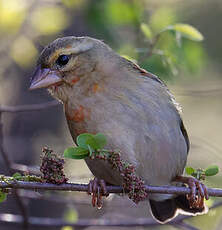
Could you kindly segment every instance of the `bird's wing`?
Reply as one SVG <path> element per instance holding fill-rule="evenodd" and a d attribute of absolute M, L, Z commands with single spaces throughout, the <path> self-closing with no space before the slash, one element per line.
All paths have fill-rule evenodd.
<path fill-rule="evenodd" d="M 187 154 L 189 151 L 190 147 L 190 143 L 188 135 L 182 120 L 180 117 L 180 128 L 185 140 L 187 147 Z"/>
<path fill-rule="evenodd" d="M 171 99 L 175 106 L 178 112 L 178 114 L 180 121 L 180 128 L 185 140 L 187 147 L 187 153 L 189 152 L 190 146 L 189 138 L 181 117 L 180 114 L 181 109 L 177 102 L 175 100 L 173 96 L 170 92 L 165 83 L 161 80 L 155 75 L 149 72 L 142 68 L 138 65 L 135 63 L 131 61 L 127 60 L 129 63 L 133 68 L 135 70 L 138 72 L 142 75 L 150 78 L 165 86 L 171 98 Z"/>
<path fill-rule="evenodd" d="M 165 86 L 166 86 L 163 81 L 162 81 L 155 75 L 149 72 L 142 68 L 138 65 L 135 63 L 130 61 L 133 68 L 135 70 L 141 74 L 142 75 L 150 78 L 156 81 Z"/>

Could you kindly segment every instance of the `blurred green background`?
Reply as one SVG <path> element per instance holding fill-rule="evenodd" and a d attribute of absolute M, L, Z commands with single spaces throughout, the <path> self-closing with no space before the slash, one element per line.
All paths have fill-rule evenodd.
<path fill-rule="evenodd" d="M 0 0 L 0 105 L 36 104 L 53 100 L 45 90 L 28 91 L 29 80 L 39 53 L 43 47 L 56 38 L 69 35 L 80 36 L 91 36 L 102 40 L 113 48 L 118 53 L 137 62 L 140 66 L 157 75 L 165 81 L 183 108 L 183 116 L 191 141 L 191 149 L 188 160 L 188 165 L 197 168 L 204 168 L 215 163 L 222 169 L 221 141 L 222 87 L 221 65 L 222 57 L 222 25 L 222 0 L 185 0 L 87 0 Z M 9 155 L 15 162 L 30 165 L 39 164 L 40 160 L 41 149 L 45 144 L 51 147 L 57 152 L 62 153 L 65 148 L 73 144 L 64 118 L 62 105 L 48 109 L 37 112 L 22 113 L 14 114 L 4 113 L 2 119 L 4 131 L 4 145 Z M 95 210 L 90 207 L 89 197 L 84 194 L 66 194 L 62 196 L 68 196 L 76 201 L 68 204 L 26 199 L 30 215 L 48 217 L 65 217 L 74 220 L 78 218 L 116 218 L 145 217 L 149 215 L 147 204 L 136 207 L 126 199 L 114 197 L 112 201 L 107 201 L 107 206 L 102 210 Z M 192 218 L 188 221 L 200 229 L 221 229 L 222 219 L 222 207 L 211 211 L 206 216 Z M 88 182 L 88 179 L 91 175 L 84 162 L 80 161 L 69 160 L 66 164 L 67 175 L 74 181 Z M 0 204 L 0 212 L 19 213 L 11 196 L 8 201 Z M 203 34 L 203 41 L 199 33 L 189 29 L 188 33 L 181 33 L 171 28 L 179 23 L 183 23 L 191 25 Z M 207 185 L 214 187 L 222 187 L 221 173 L 206 181 Z M 161 225 L 160 229 L 175 229 L 175 227 Z M 1 161 L 1 174 L 5 172 L 3 161 Z M 126 209 L 120 213 L 120 207 L 131 207 Z M 0 229 L 10 229 L 4 226 Z"/>

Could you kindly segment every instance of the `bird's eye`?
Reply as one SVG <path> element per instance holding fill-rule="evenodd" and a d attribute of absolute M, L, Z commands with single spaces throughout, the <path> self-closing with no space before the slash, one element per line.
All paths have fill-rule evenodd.
<path fill-rule="evenodd" d="M 62 67 L 63 66 L 65 66 L 69 61 L 69 56 L 67 55 L 60 55 L 56 61 L 57 64 Z"/>

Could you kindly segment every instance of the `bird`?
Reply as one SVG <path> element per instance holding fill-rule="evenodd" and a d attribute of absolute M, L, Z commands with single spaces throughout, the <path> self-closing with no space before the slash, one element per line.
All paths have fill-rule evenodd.
<path fill-rule="evenodd" d="M 143 69 L 133 62 L 121 56 L 102 41 L 89 37 L 81 37 L 69 36 L 56 39 L 44 48 L 38 59 L 36 67 L 31 78 L 30 90 L 42 88 L 47 88 L 52 96 L 63 104 L 66 118 L 71 135 L 75 143 L 77 136 L 83 133 L 103 133 L 107 138 L 107 147 L 113 149 L 121 149 L 121 158 L 135 166 L 136 174 L 148 185 L 161 186 L 166 185 L 187 186 L 191 188 L 191 194 L 183 195 L 149 193 L 147 198 L 150 204 L 150 211 L 155 220 L 161 223 L 167 223 L 181 213 L 189 215 L 194 215 L 206 213 L 208 209 L 204 203 L 204 198 L 208 199 L 207 187 L 201 182 L 193 177 L 187 177 L 183 175 L 189 151 L 189 139 L 181 115 L 180 107 L 163 81 L 155 75 Z M 111 167 L 107 162 L 97 159 L 86 158 L 86 163 L 95 177 L 89 184 L 95 200 L 95 196 L 99 185 L 104 193 L 106 193 L 106 184 L 117 185 L 122 185 L 121 175 Z"/>

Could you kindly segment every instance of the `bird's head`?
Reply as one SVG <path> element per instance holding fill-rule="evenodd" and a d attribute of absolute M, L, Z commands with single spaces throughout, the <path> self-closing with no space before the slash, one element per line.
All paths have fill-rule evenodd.
<path fill-rule="evenodd" d="M 110 52 L 110 48 L 102 42 L 96 39 L 91 38 L 87 37 L 77 37 L 71 36 L 57 39 L 50 44 L 42 51 L 38 60 L 36 69 L 32 75 L 30 88 L 31 90 L 39 88 L 48 88 L 59 87 L 66 84 L 71 86 L 75 83 L 82 77 L 89 75 L 95 68 L 100 59 L 102 59 L 106 52 L 106 51 Z"/>

